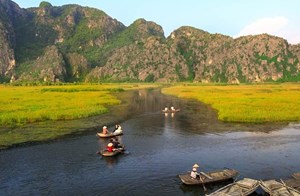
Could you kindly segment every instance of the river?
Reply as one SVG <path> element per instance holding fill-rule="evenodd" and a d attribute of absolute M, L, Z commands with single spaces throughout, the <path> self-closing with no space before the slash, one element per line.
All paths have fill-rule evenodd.
<path fill-rule="evenodd" d="M 217 120 L 215 111 L 208 106 L 191 100 L 180 100 L 174 97 L 164 96 L 157 90 L 148 91 L 142 90 L 136 92 L 131 101 L 131 110 L 135 115 L 121 123 L 124 135 L 119 138 L 125 144 L 127 149 L 126 153 L 110 158 L 105 158 L 95 154 L 108 143 L 108 139 L 98 139 L 93 131 L 82 135 L 78 135 L 51 142 L 9 149 L 0 152 L 0 195 L 127 195 L 131 196 L 140 195 L 203 195 L 212 191 L 217 187 L 207 186 L 208 190 L 204 192 L 201 186 L 192 187 L 184 186 L 177 175 L 191 170 L 192 165 L 196 163 L 200 166 L 199 170 L 210 171 L 226 167 L 236 169 L 241 173 L 239 178 L 248 177 L 258 179 L 286 179 L 294 172 L 300 172 L 299 150 L 300 146 L 300 124 L 295 123 L 285 124 L 273 124 L 255 125 L 222 123 Z M 160 112 L 163 107 L 172 105 L 182 110 L 178 113 L 165 115 Z"/>

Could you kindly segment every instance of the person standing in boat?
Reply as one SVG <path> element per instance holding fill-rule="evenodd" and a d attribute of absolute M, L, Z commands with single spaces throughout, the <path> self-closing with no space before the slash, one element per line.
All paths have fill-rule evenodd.
<path fill-rule="evenodd" d="M 103 128 L 102 133 L 105 134 L 109 134 L 109 130 L 108 132 L 107 126 L 103 126 Z"/>
<path fill-rule="evenodd" d="M 122 133 L 122 130 L 120 125 L 118 125 L 117 131 L 116 129 L 113 133 L 114 135 L 118 135 Z"/>
<path fill-rule="evenodd" d="M 115 125 L 114 131 L 112 132 L 115 132 L 118 128 L 120 125 Z"/>
<path fill-rule="evenodd" d="M 194 179 L 200 180 L 200 175 L 197 171 L 197 168 L 200 166 L 198 164 L 194 164 L 191 172 L 190 176 Z"/>

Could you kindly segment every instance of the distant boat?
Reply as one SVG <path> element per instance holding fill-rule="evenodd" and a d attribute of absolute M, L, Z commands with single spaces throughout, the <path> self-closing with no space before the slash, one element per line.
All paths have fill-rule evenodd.
<path fill-rule="evenodd" d="M 244 179 L 227 185 L 212 193 L 206 196 L 246 196 L 251 194 L 256 191 L 257 188 L 259 187 L 260 183 L 258 180 L 256 180 L 248 178 L 244 178 Z"/>
<path fill-rule="evenodd" d="M 175 113 L 180 111 L 180 109 L 177 109 L 173 110 L 162 110 L 163 113 Z"/>
<path fill-rule="evenodd" d="M 278 196 L 282 195 L 287 196 L 300 196 L 300 191 L 297 190 L 293 188 L 286 185 L 283 181 L 281 182 L 279 182 L 275 180 L 269 180 L 265 181 L 262 181 L 261 180 L 260 185 L 264 191 L 265 191 L 269 194 L 273 196 Z"/>
<path fill-rule="evenodd" d="M 232 179 L 237 176 L 238 173 L 239 172 L 233 169 L 222 169 L 224 170 L 213 171 L 205 173 L 204 172 L 200 172 L 201 179 L 195 179 L 190 176 L 190 172 L 186 174 L 183 174 L 179 175 L 179 177 L 184 184 L 189 185 L 199 185 L 213 183 L 220 182 Z"/>

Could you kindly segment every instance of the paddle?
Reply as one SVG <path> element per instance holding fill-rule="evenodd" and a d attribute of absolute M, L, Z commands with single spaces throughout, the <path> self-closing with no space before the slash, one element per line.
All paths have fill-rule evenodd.
<path fill-rule="evenodd" d="M 206 186 L 205 188 L 204 182 L 200 174 L 199 173 L 200 180 L 202 183 L 203 188 L 205 192 L 207 191 Z"/>

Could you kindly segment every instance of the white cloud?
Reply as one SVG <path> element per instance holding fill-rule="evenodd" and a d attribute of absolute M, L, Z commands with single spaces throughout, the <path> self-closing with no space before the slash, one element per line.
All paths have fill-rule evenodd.
<path fill-rule="evenodd" d="M 280 16 L 279 17 L 275 17 L 271 18 L 271 17 L 266 18 L 262 18 L 257 20 L 250 24 L 246 26 L 240 31 L 236 37 L 247 35 L 254 35 L 258 34 L 267 33 L 273 35 L 278 35 L 282 29 L 283 29 L 288 25 L 289 21 L 287 18 Z"/>
<path fill-rule="evenodd" d="M 296 26 L 292 24 L 291 23 L 288 18 L 282 16 L 278 16 L 276 17 L 271 17 L 261 18 L 244 27 L 238 34 L 238 35 L 233 37 L 238 37 L 248 35 L 255 35 L 265 33 L 281 37 L 285 39 L 287 39 L 288 42 L 292 44 L 296 44 L 300 43 L 300 29 L 295 28 Z"/>

